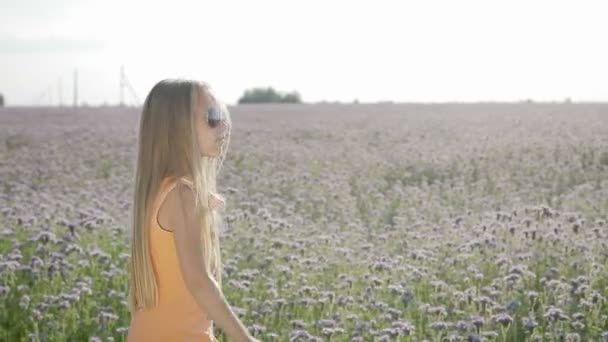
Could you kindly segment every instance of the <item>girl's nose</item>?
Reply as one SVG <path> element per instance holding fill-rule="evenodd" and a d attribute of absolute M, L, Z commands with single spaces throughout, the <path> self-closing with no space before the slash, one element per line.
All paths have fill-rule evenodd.
<path fill-rule="evenodd" d="M 221 134 L 226 134 L 230 127 L 230 125 L 225 119 L 221 121 L 220 122 L 220 131 L 223 133 Z"/>

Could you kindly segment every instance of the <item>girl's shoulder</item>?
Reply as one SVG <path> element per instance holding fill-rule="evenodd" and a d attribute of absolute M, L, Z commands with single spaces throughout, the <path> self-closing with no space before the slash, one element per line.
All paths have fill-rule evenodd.
<path fill-rule="evenodd" d="M 217 209 L 221 210 L 225 209 L 226 200 L 222 195 L 210 192 L 209 193 L 209 206 L 212 210 Z M 193 191 L 193 181 L 185 177 L 180 177 L 170 176 L 172 177 L 168 177 L 169 191 L 178 184 L 184 185 Z"/>
<path fill-rule="evenodd" d="M 165 188 L 170 190 L 171 189 L 179 184 L 181 184 L 185 185 L 191 189 L 193 189 L 193 182 L 187 178 L 185 177 L 169 176 L 167 176 L 163 179 L 162 184 Z"/>

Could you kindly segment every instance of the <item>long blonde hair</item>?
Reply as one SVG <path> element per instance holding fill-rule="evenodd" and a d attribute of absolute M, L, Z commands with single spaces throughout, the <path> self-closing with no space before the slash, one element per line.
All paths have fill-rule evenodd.
<path fill-rule="evenodd" d="M 219 225 L 222 219 L 219 213 L 209 208 L 209 195 L 213 194 L 223 200 L 223 197 L 216 192 L 216 179 L 225 158 L 230 136 L 231 119 L 226 105 L 219 101 L 207 83 L 189 79 L 166 79 L 157 83 L 150 91 L 144 103 L 139 124 L 138 151 L 134 180 L 134 195 L 133 202 L 131 252 L 129 270 L 129 310 L 134 314 L 136 307 L 151 308 L 157 306 L 158 287 L 151 257 L 149 241 L 150 235 L 148 227 L 152 213 L 155 194 L 160 190 L 162 180 L 172 175 L 179 178 L 188 177 L 192 184 L 195 196 L 195 208 L 200 211 L 201 223 L 201 241 L 203 248 L 204 262 L 210 275 L 216 280 L 221 290 L 222 265 L 219 244 Z M 227 126 L 227 137 L 217 157 L 210 157 L 202 155 L 197 138 L 196 115 L 203 115 L 206 123 L 206 106 L 201 111 L 200 100 L 206 105 L 212 102 L 224 112 Z"/>

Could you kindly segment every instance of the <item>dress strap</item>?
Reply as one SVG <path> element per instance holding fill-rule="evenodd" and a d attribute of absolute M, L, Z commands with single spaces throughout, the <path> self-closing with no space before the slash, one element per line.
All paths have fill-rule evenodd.
<path fill-rule="evenodd" d="M 159 191 L 158 202 L 159 206 L 163 201 L 167 195 L 169 191 L 170 191 L 174 188 L 177 183 L 175 177 L 166 177 L 161 183 L 160 189 Z"/>
<path fill-rule="evenodd" d="M 178 182 L 184 184 L 192 189 L 193 185 L 192 181 L 185 178 L 179 178 L 172 176 L 164 179 L 161 185 L 160 192 L 158 198 L 157 206 L 156 210 L 158 210 L 161 204 L 165 198 L 169 191 L 170 191 L 176 186 Z M 223 210 L 225 207 L 225 199 L 221 196 L 216 195 L 212 193 L 209 193 L 209 207 L 213 210 L 218 209 Z"/>

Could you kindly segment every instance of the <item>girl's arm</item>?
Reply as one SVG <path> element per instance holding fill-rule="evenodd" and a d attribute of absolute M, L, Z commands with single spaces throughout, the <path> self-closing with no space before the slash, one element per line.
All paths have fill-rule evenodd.
<path fill-rule="evenodd" d="M 194 194 L 192 189 L 180 182 L 177 186 L 168 193 L 166 198 L 168 210 L 168 218 L 174 233 L 174 238 L 181 271 L 187 286 L 197 303 L 208 315 L 234 342 L 249 342 L 258 340 L 251 337 L 247 329 L 232 310 L 217 283 L 209 273 L 203 261 L 203 253 L 201 242 L 200 215 L 194 209 Z"/>

